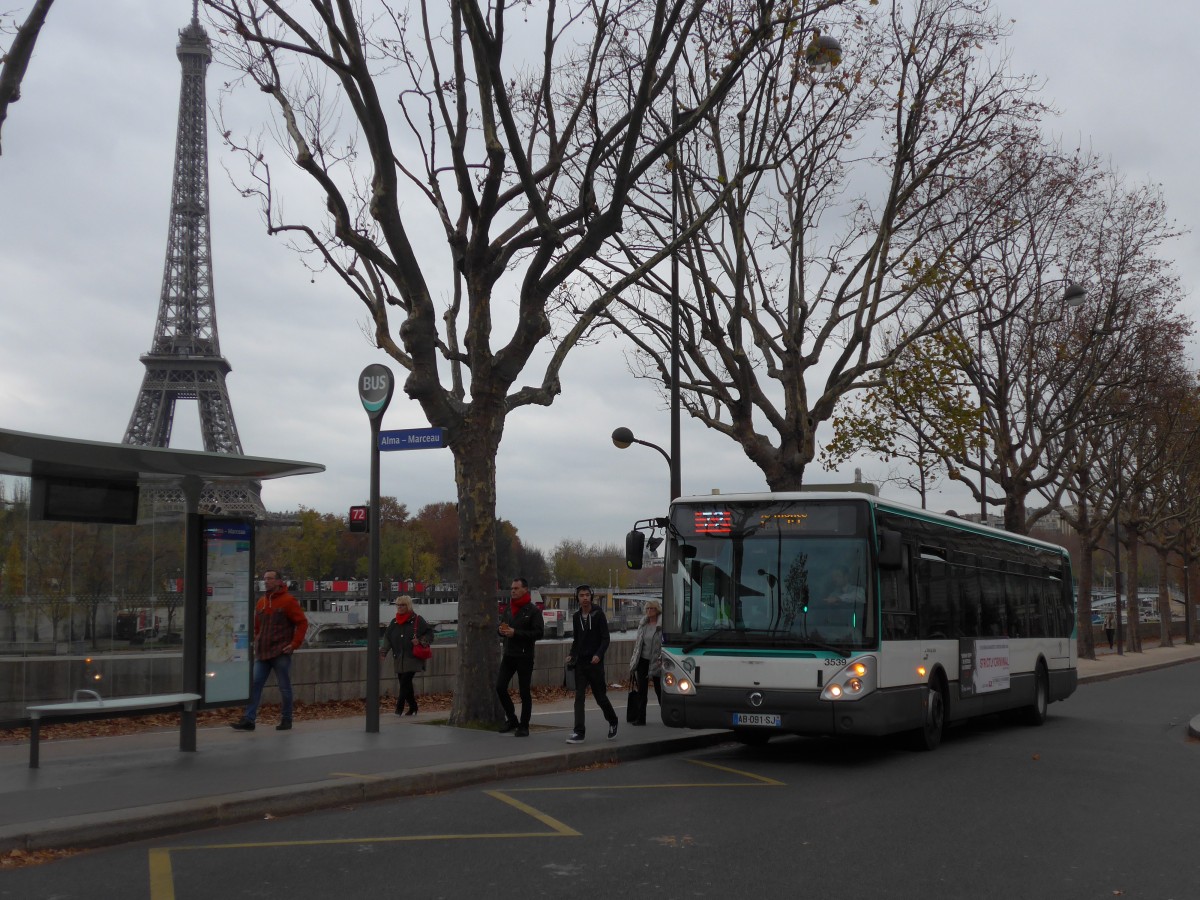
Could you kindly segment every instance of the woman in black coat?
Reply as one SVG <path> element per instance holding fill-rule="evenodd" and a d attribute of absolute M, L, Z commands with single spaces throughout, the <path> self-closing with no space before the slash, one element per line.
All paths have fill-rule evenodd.
<path fill-rule="evenodd" d="M 381 656 L 385 657 L 390 650 L 394 658 L 394 667 L 399 683 L 399 692 L 395 711 L 396 715 L 416 715 L 418 707 L 413 684 L 415 675 L 425 669 L 425 660 L 414 655 L 413 648 L 418 645 L 429 647 L 435 638 L 433 628 L 420 616 L 414 613 L 411 596 L 403 595 L 396 600 L 396 616 L 386 629 L 384 637 L 385 645 L 381 650 Z M 407 703 L 408 713 L 403 711 Z"/>

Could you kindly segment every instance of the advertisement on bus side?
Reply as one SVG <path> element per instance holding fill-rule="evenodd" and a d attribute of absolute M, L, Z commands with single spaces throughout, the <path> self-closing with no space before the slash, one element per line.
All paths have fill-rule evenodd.
<path fill-rule="evenodd" d="M 965 697 L 1010 689 L 1009 643 L 1007 639 L 960 639 L 960 657 L 959 680 L 960 696 Z"/>

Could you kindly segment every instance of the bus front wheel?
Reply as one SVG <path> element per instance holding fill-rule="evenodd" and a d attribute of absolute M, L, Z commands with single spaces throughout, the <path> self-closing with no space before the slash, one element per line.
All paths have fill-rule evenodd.
<path fill-rule="evenodd" d="M 923 725 L 912 733 L 912 744 L 915 749 L 923 751 L 934 751 L 940 744 L 944 733 L 946 708 L 943 682 L 937 678 L 932 678 L 927 686 L 924 721 Z"/>
<path fill-rule="evenodd" d="M 1026 724 L 1033 726 L 1040 726 L 1046 721 L 1048 706 L 1048 675 L 1044 663 L 1039 661 L 1035 673 L 1034 701 L 1023 709 L 1023 717 Z"/>

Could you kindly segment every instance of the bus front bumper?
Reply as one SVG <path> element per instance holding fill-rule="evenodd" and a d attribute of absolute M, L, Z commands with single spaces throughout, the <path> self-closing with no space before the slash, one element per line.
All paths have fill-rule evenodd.
<path fill-rule="evenodd" d="M 700 729 L 733 729 L 784 734 L 881 736 L 917 727 L 924 719 L 924 686 L 914 686 L 874 691 L 870 695 L 854 701 L 830 701 L 820 699 L 820 691 L 802 691 L 729 688 L 705 685 L 694 695 L 681 695 L 663 691 L 661 716 L 664 724 L 673 727 Z M 745 725 L 745 721 L 774 721 L 776 716 L 778 724 Z M 741 715 L 756 716 L 750 720 L 738 720 Z"/>

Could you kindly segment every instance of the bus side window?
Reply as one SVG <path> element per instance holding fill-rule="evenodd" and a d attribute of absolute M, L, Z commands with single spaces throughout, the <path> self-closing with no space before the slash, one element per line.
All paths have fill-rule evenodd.
<path fill-rule="evenodd" d="M 942 561 L 923 558 L 918 562 L 916 569 L 918 587 L 917 594 L 919 633 L 923 639 L 948 639 L 955 629 L 951 620 L 948 592 L 950 588 L 950 581 L 947 570 L 948 566 Z"/>
<path fill-rule="evenodd" d="M 881 602 L 883 614 L 883 639 L 888 640 L 916 639 L 915 614 L 911 581 L 910 547 L 904 545 L 901 549 L 901 565 L 899 569 L 880 570 Z"/>
<path fill-rule="evenodd" d="M 1008 636 L 1015 638 L 1028 636 L 1025 620 L 1025 609 L 1024 580 L 1021 575 L 1013 572 L 1007 572 L 1004 577 L 1005 593 L 1005 603 L 1007 614 Z"/>
<path fill-rule="evenodd" d="M 1003 573 L 993 569 L 984 568 L 981 572 L 981 635 L 991 637 L 1008 635 L 1007 616 L 1004 604 Z"/>

